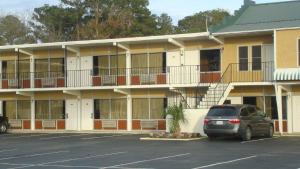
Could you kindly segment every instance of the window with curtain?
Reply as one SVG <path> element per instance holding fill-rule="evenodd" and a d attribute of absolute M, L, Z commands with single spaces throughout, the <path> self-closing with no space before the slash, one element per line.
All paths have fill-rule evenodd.
<path fill-rule="evenodd" d="M 144 98 L 135 98 L 137 99 L 132 99 L 132 109 L 133 119 L 163 119 L 162 114 L 167 105 L 167 100 L 163 98 L 150 98 L 152 99 Z"/>
<path fill-rule="evenodd" d="M 20 76 L 21 79 L 30 79 L 30 72 L 29 74 L 30 70 L 30 60 L 28 59 L 24 60 L 20 60 L 18 64 L 19 64 L 19 68 Z"/>
<path fill-rule="evenodd" d="M 94 119 L 126 119 L 127 117 L 127 103 L 126 99 L 97 99 L 95 100 L 94 101 Z"/>
<path fill-rule="evenodd" d="M 9 119 L 17 119 L 16 110 L 16 101 L 4 101 L 3 104 L 3 112 L 8 118 Z"/>
<path fill-rule="evenodd" d="M 39 100 L 35 102 L 35 118 L 38 119 L 49 119 L 49 101 L 47 100 Z"/>
<path fill-rule="evenodd" d="M 261 70 L 262 66 L 261 61 L 262 63 L 262 53 L 261 46 L 252 46 L 252 70 Z"/>
<path fill-rule="evenodd" d="M 16 101 L 4 101 L 3 104 L 3 111 L 6 116 L 10 119 L 30 119 L 31 107 L 30 101 L 28 100 L 20 100 Z"/>
<path fill-rule="evenodd" d="M 60 119 L 65 119 L 65 102 L 62 100 L 38 100 L 37 102 L 36 100 L 35 107 L 36 115 L 36 119 L 49 119 L 53 120 Z"/>
<path fill-rule="evenodd" d="M 94 75 L 125 75 L 126 61 L 126 55 L 104 55 L 102 56 L 94 56 L 93 61 L 94 62 L 93 65 Z"/>
<path fill-rule="evenodd" d="M 239 70 L 243 71 L 247 71 L 248 69 L 248 47 L 246 46 L 242 46 L 244 47 L 239 47 Z"/>
<path fill-rule="evenodd" d="M 9 61 L 2 61 L 2 71 L 3 77 L 1 78 L 6 79 L 15 79 L 16 75 L 15 72 L 16 74 L 16 69 L 15 64 L 16 66 L 16 62 L 15 60 L 11 60 Z"/>
<path fill-rule="evenodd" d="M 35 62 L 35 72 L 37 72 L 36 76 L 39 78 L 51 76 L 49 77 L 64 77 L 64 58 L 49 58 L 47 59 L 36 59 Z"/>
<path fill-rule="evenodd" d="M 62 58 L 51 58 L 50 61 L 50 71 L 52 75 L 52 76 L 57 77 L 64 77 L 64 59 Z"/>
<path fill-rule="evenodd" d="M 142 54 L 132 54 L 131 57 L 131 61 L 133 74 L 148 74 L 148 73 L 152 74 L 161 73 L 165 73 L 166 69 L 166 53 L 154 53 L 146 54 L 148 53 L 144 53 Z"/>
<path fill-rule="evenodd" d="M 20 119 L 31 119 L 30 117 L 31 111 L 31 107 L 30 100 L 18 100 L 17 103 L 17 118 Z"/>

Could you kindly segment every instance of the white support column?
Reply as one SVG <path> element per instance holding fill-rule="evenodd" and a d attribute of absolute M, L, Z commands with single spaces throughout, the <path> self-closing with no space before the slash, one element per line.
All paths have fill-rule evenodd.
<path fill-rule="evenodd" d="M 288 133 L 292 133 L 293 131 L 293 109 L 292 100 L 293 102 L 292 97 L 292 92 L 288 92 L 287 99 L 287 125 Z"/>
<path fill-rule="evenodd" d="M 78 128 L 77 126 L 78 131 L 81 131 L 82 129 L 81 120 L 82 122 L 82 108 L 81 104 L 82 104 L 81 100 L 81 96 L 77 96 L 77 124 Z"/>
<path fill-rule="evenodd" d="M 276 98 L 277 107 L 278 117 L 279 132 L 281 136 L 283 133 L 283 128 L 282 121 L 283 123 L 282 112 L 282 88 L 281 86 L 276 84 L 275 86 Z"/>
<path fill-rule="evenodd" d="M 31 130 L 35 130 L 35 100 L 33 96 L 31 98 Z"/>
<path fill-rule="evenodd" d="M 127 95 L 127 131 L 132 131 L 132 97 L 131 95 Z"/>
<path fill-rule="evenodd" d="M 130 51 L 126 51 L 126 84 L 129 85 L 131 84 L 131 67 L 132 69 L 131 60 L 131 55 Z"/>
<path fill-rule="evenodd" d="M 3 115 L 3 101 L 0 101 L 0 117 L 4 116 Z"/>
<path fill-rule="evenodd" d="M 35 79 L 35 63 L 34 56 L 31 55 L 30 58 L 30 87 L 33 88 L 34 88 L 34 84 L 35 80 L 34 77 Z"/>

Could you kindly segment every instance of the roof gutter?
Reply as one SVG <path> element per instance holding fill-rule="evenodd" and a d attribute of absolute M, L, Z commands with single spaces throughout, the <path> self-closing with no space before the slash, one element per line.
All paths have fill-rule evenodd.
<path fill-rule="evenodd" d="M 220 39 L 216 37 L 211 34 L 209 36 L 210 41 L 211 40 L 213 40 L 218 43 L 222 45 L 224 45 L 224 44 L 223 40 Z"/>

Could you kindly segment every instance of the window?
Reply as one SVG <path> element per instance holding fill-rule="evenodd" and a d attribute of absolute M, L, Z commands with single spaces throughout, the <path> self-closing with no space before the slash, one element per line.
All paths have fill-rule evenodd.
<path fill-rule="evenodd" d="M 16 61 L 14 60 L 10 60 L 12 61 L 2 61 L 2 69 L 3 79 L 15 79 L 16 77 L 16 69 L 15 64 L 16 66 Z"/>
<path fill-rule="evenodd" d="M 162 114 L 162 113 L 165 109 L 167 106 L 167 99 L 161 98 L 150 98 L 152 99 L 144 98 L 140 98 L 138 99 L 133 99 L 132 102 L 132 109 L 133 119 L 163 119 Z"/>
<path fill-rule="evenodd" d="M 163 53 L 154 53 L 146 54 L 148 53 L 140 54 L 132 54 L 131 57 L 131 64 L 133 69 L 132 70 L 132 74 L 148 74 L 165 73 L 166 71 L 166 54 L 165 52 Z"/>
<path fill-rule="evenodd" d="M 248 69 L 248 47 L 246 46 L 242 47 L 239 47 L 239 70 L 243 71 L 247 71 Z"/>
<path fill-rule="evenodd" d="M 126 62 L 126 55 L 105 55 L 103 56 L 94 56 L 93 59 L 93 69 L 94 75 L 123 75 L 125 74 Z"/>
<path fill-rule="evenodd" d="M 238 113 L 236 109 L 237 108 L 231 107 L 214 107 L 210 109 L 208 113 L 208 116 L 237 116 L 237 112 Z"/>
<path fill-rule="evenodd" d="M 37 100 L 35 104 L 35 114 L 36 112 L 35 118 L 38 119 L 49 119 L 53 120 L 58 119 L 65 119 L 65 102 L 62 100 Z"/>
<path fill-rule="evenodd" d="M 125 99 L 97 99 L 95 100 L 94 101 L 94 119 L 126 119 L 127 117 L 127 100 Z"/>
<path fill-rule="evenodd" d="M 37 72 L 36 76 L 38 77 L 36 78 L 51 77 L 64 77 L 64 58 L 49 58 L 47 59 L 36 59 L 35 62 L 35 72 Z"/>
<path fill-rule="evenodd" d="M 4 115 L 5 115 L 10 119 L 30 119 L 31 107 L 31 105 L 29 100 L 19 100 L 17 101 L 4 101 L 3 104 L 3 109 Z"/>
<path fill-rule="evenodd" d="M 252 70 L 261 70 L 262 66 L 261 61 L 262 63 L 262 59 L 261 46 L 252 46 Z"/>

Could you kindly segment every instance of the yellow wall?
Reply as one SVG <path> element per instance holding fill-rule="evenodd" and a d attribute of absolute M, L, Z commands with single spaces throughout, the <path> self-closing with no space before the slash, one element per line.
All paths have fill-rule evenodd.
<path fill-rule="evenodd" d="M 275 91 L 274 86 L 238 86 L 240 87 L 235 87 L 230 93 L 229 97 L 246 96 L 258 96 L 271 95 L 275 95 Z"/>
<path fill-rule="evenodd" d="M 292 68 L 299 67 L 297 58 L 298 44 L 297 40 L 300 38 L 300 29 L 295 29 L 291 30 L 280 30 L 276 32 L 276 42 L 277 50 L 276 54 L 277 58 L 276 57 L 277 63 L 277 67 L 280 68 Z"/>
<path fill-rule="evenodd" d="M 238 63 L 238 47 L 241 46 L 251 46 L 256 45 L 271 44 L 273 43 L 273 39 L 272 35 L 266 35 L 262 36 L 254 36 L 227 38 L 224 39 L 224 47 L 221 65 L 223 73 L 224 72 L 230 63 Z"/>

